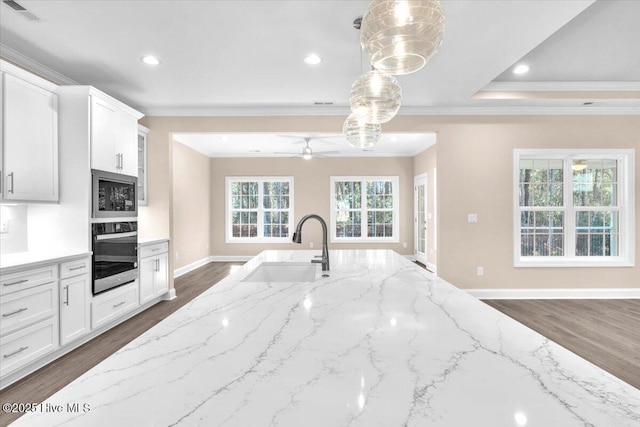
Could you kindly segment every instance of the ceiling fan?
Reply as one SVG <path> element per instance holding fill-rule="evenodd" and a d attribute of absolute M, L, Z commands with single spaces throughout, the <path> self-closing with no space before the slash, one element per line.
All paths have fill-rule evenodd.
<path fill-rule="evenodd" d="M 310 148 L 309 142 L 314 138 L 310 137 L 303 137 L 304 142 L 305 146 L 303 148 L 301 153 L 279 152 L 274 153 L 279 154 L 291 155 L 297 157 L 301 157 L 306 160 L 308 160 L 315 157 L 319 158 L 326 157 L 331 154 L 339 154 L 341 151 L 329 151 L 315 152 Z"/>

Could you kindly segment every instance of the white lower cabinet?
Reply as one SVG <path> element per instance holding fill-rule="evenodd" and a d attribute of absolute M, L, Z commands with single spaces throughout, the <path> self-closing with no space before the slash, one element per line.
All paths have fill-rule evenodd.
<path fill-rule="evenodd" d="M 168 275 L 168 243 L 164 242 L 147 246 L 142 246 L 139 251 L 140 255 L 140 303 L 142 304 L 164 294 L 168 291 L 169 280 Z"/>
<path fill-rule="evenodd" d="M 92 302 L 92 328 L 97 328 L 110 322 L 118 318 L 128 312 L 138 307 L 139 303 L 138 295 L 139 291 L 137 279 L 136 281 L 105 293 L 95 296 Z"/>
<path fill-rule="evenodd" d="M 88 295 L 91 284 L 91 280 L 89 274 L 85 274 L 79 276 L 60 280 L 59 314 L 60 312 L 60 344 L 64 345 L 90 332 L 91 327 L 90 322 L 90 307 L 88 299 Z"/>
<path fill-rule="evenodd" d="M 3 376 L 24 366 L 53 351 L 59 347 L 58 338 L 58 317 L 54 316 L 42 321 L 7 335 L 0 338 L 0 376 Z"/>

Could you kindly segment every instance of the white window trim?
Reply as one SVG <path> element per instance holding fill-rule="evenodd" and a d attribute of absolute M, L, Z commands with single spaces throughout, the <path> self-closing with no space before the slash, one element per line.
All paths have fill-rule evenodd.
<path fill-rule="evenodd" d="M 399 218 L 399 209 L 400 205 L 399 200 L 400 195 L 399 180 L 399 176 L 331 176 L 330 179 L 330 239 L 331 243 L 397 243 L 400 241 Z M 362 191 L 362 207 L 363 217 L 362 230 L 364 235 L 360 237 L 336 237 L 336 209 L 335 186 L 336 181 L 359 181 L 363 182 L 372 181 L 391 181 L 393 189 L 393 236 L 389 237 L 368 237 L 366 234 L 366 210 L 366 191 Z"/>
<path fill-rule="evenodd" d="M 249 244 L 272 243 L 288 244 L 292 242 L 291 237 L 295 229 L 294 218 L 294 176 L 227 176 L 225 179 L 225 243 L 245 243 Z M 289 237 L 233 237 L 231 209 L 232 204 L 231 183 L 236 182 L 250 182 L 253 181 L 258 182 L 259 190 L 258 229 L 260 235 L 263 231 L 264 222 L 262 202 L 263 183 L 277 181 L 289 183 L 289 219 L 288 223 L 289 229 Z"/>
<path fill-rule="evenodd" d="M 512 186 L 513 190 L 513 245 L 514 267 L 626 267 L 635 266 L 635 149 L 514 149 Z M 592 159 L 611 158 L 619 161 L 618 176 L 618 205 L 624 208 L 619 209 L 620 239 L 619 256 L 604 257 L 577 257 L 573 255 L 567 255 L 560 257 L 524 257 L 520 255 L 521 223 L 519 200 L 519 162 L 521 157 L 547 159 Z M 565 247 L 575 246 L 575 218 L 571 215 L 565 215 Z M 568 199 L 573 193 L 571 180 L 565 179 L 563 191 L 564 197 L 564 210 Z M 569 161 L 564 163 L 564 177 L 571 176 L 572 172 Z"/>

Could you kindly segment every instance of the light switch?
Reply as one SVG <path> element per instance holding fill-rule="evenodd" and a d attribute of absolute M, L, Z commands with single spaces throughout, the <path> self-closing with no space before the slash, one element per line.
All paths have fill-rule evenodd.
<path fill-rule="evenodd" d="M 478 222 L 478 218 L 476 213 L 471 213 L 469 214 L 468 215 L 468 223 L 476 223 Z"/>

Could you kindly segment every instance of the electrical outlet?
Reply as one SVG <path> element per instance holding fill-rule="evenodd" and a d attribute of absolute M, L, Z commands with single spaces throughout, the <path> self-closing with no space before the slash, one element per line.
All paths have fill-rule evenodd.
<path fill-rule="evenodd" d="M 478 266 L 477 269 L 477 276 L 483 276 L 484 274 L 484 270 L 482 266 Z"/>
<path fill-rule="evenodd" d="M 313 249 L 314 247 L 314 243 L 312 242 L 309 243 L 309 248 Z"/>
<path fill-rule="evenodd" d="M 478 217 L 476 213 L 471 213 L 469 214 L 468 215 L 468 223 L 477 223 L 478 221 Z"/>
<path fill-rule="evenodd" d="M 175 255 L 175 259 L 178 260 L 179 260 L 179 254 L 176 250 Z"/>
<path fill-rule="evenodd" d="M 405 248 L 407 248 L 407 244 L 405 241 L 403 244 L 403 248 L 407 249 Z"/>

